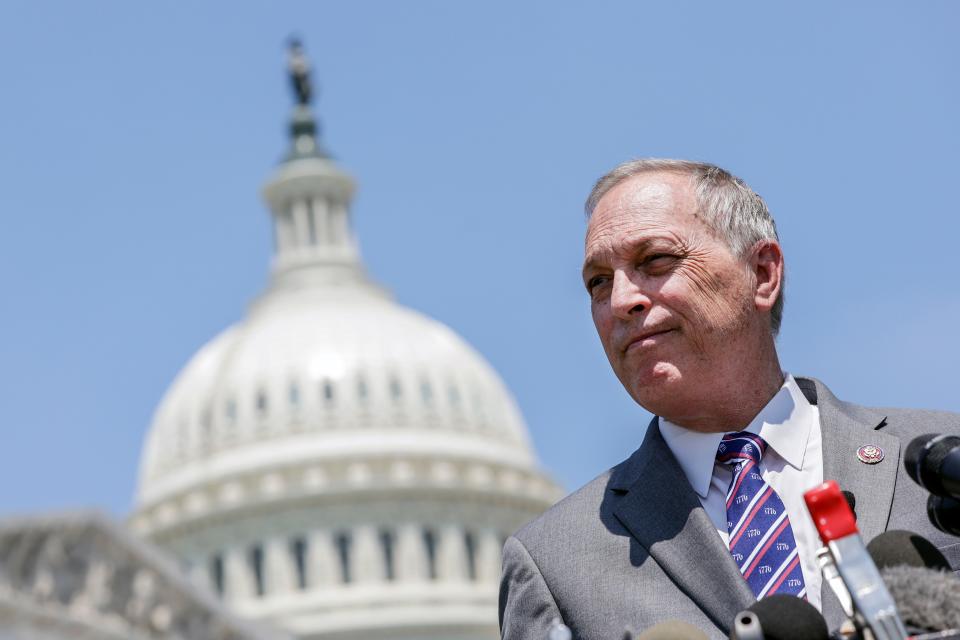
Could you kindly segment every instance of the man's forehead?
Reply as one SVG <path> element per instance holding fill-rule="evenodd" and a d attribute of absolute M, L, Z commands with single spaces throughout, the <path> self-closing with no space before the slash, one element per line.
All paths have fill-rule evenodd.
<path fill-rule="evenodd" d="M 674 202 L 675 185 L 655 175 L 640 175 L 625 180 L 609 191 L 600 201 L 595 212 L 614 210 L 655 209 L 666 209 L 671 207 Z"/>
<path fill-rule="evenodd" d="M 590 217 L 590 227 L 606 223 L 625 214 L 669 214 L 683 213 L 694 214 L 696 208 L 692 182 L 688 176 L 670 172 L 648 172 L 629 177 L 614 186 L 600 199 Z"/>
<path fill-rule="evenodd" d="M 616 244 L 635 244 L 649 238 L 662 235 L 672 236 L 683 227 L 695 222 L 692 197 L 689 191 L 689 183 L 681 175 L 657 173 L 653 174 L 643 174 L 629 178 L 614 187 L 601 199 L 590 218 L 585 239 L 586 258 L 599 251 L 610 250 Z"/>

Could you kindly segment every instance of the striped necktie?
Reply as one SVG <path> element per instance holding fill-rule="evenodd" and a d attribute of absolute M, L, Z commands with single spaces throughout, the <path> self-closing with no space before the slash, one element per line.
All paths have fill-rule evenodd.
<path fill-rule="evenodd" d="M 725 434 L 718 448 L 716 460 L 721 464 L 733 465 L 733 477 L 726 497 L 727 525 L 729 536 L 729 549 L 743 576 L 758 599 L 777 593 L 805 597 L 805 587 L 795 538 L 781 497 L 762 479 L 759 464 L 768 444 L 759 436 L 745 432 Z"/>

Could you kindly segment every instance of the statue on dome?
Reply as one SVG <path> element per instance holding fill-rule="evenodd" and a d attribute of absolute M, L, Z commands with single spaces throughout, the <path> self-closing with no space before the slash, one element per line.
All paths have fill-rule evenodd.
<path fill-rule="evenodd" d="M 293 36 L 289 41 L 288 56 L 288 70 L 297 103 L 304 106 L 309 105 L 312 99 L 312 85 L 310 77 L 310 63 L 304 51 L 301 41 Z"/>

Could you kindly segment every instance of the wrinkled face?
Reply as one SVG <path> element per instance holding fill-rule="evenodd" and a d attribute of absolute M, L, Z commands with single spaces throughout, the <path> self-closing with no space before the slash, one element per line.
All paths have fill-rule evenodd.
<path fill-rule="evenodd" d="M 731 359 L 750 357 L 743 349 L 743 335 L 757 328 L 752 289 L 753 281 L 748 264 L 734 256 L 726 245 L 697 217 L 695 197 L 688 177 L 670 173 L 652 172 L 628 178 L 606 193 L 595 209 L 587 228 L 583 280 L 590 296 L 593 319 L 604 348 L 615 373 L 632 397 L 646 409 L 664 416 L 697 409 L 689 403 L 709 402 L 710 389 L 717 389 L 718 380 L 732 370 Z"/>

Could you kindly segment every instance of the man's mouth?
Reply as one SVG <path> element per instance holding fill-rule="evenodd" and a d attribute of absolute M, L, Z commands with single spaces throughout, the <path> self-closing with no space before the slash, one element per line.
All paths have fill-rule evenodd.
<path fill-rule="evenodd" d="M 633 349 L 641 347 L 656 341 L 657 338 L 666 334 L 670 333 L 675 330 L 671 328 L 664 328 L 666 329 L 661 329 L 643 332 L 628 341 L 626 347 L 624 348 L 624 352 L 628 352 Z"/>

